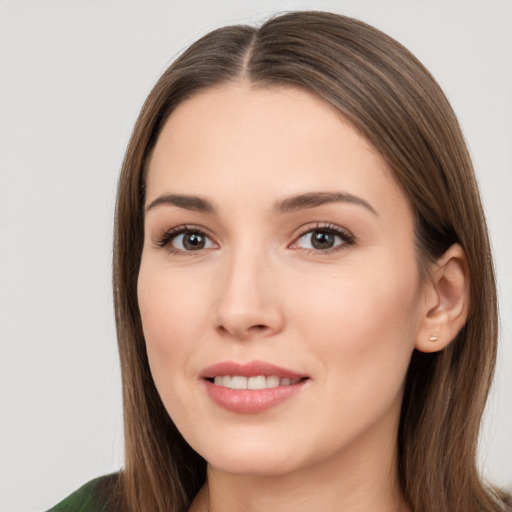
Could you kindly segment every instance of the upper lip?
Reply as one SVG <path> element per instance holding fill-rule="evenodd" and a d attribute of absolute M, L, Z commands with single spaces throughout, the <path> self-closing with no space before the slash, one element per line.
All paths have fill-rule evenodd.
<path fill-rule="evenodd" d="M 278 366 L 267 362 L 259 361 L 253 361 L 246 363 L 238 363 L 230 361 L 225 361 L 213 365 L 206 368 L 200 373 L 200 377 L 204 379 L 210 379 L 215 377 L 228 375 L 233 376 L 243 376 L 247 377 L 260 376 L 277 376 L 281 378 L 297 379 L 307 377 L 307 375 L 301 374 L 289 369 Z"/>

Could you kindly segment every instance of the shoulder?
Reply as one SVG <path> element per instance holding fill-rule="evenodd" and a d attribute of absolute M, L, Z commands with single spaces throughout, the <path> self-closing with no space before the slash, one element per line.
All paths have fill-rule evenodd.
<path fill-rule="evenodd" d="M 120 510 L 115 504 L 119 495 L 119 473 L 115 473 L 97 478 L 87 483 L 78 489 L 62 501 L 46 512 L 120 512 Z"/>

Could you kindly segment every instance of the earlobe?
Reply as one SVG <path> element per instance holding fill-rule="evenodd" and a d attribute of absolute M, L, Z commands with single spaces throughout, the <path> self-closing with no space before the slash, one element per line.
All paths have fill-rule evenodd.
<path fill-rule="evenodd" d="M 432 268 L 430 276 L 425 284 L 424 307 L 422 314 L 420 327 L 417 333 L 415 348 L 423 352 L 433 352 L 442 350 L 453 340 L 464 325 L 469 313 L 469 300 L 470 288 L 468 262 L 465 253 L 460 244 L 453 244 L 436 262 Z"/>

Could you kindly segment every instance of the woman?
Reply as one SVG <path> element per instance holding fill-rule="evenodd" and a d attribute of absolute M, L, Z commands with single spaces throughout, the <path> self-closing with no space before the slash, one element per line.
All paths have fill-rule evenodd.
<path fill-rule="evenodd" d="M 194 44 L 166 71 L 148 97 L 134 129 L 119 182 L 114 253 L 114 287 L 123 381 L 126 461 L 123 473 L 91 483 L 54 510 L 89 500 L 91 510 L 308 510 L 505 511 L 504 498 L 481 482 L 475 464 L 478 430 L 495 364 L 497 331 L 496 294 L 486 226 L 471 163 L 456 119 L 443 93 L 423 66 L 397 42 L 361 22 L 328 13 L 298 12 L 273 18 L 257 29 L 244 26 L 219 28 Z"/>

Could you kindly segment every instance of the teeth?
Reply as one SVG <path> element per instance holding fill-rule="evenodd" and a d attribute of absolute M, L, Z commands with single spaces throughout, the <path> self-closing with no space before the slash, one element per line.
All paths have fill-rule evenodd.
<path fill-rule="evenodd" d="M 266 389 L 267 387 L 267 380 L 265 376 L 258 376 L 254 377 L 250 377 L 247 382 L 247 389 Z"/>
<path fill-rule="evenodd" d="M 231 384 L 229 387 L 232 389 L 247 389 L 248 380 L 246 377 L 240 376 L 234 376 L 232 377 L 231 378 Z"/>
<path fill-rule="evenodd" d="M 266 386 L 269 388 L 278 387 L 280 384 L 280 378 L 277 376 L 270 376 L 266 377 Z"/>
<path fill-rule="evenodd" d="M 224 375 L 226 376 L 216 376 L 214 379 L 214 384 L 232 389 L 241 389 L 258 390 L 278 387 L 279 386 L 288 386 L 300 382 L 300 378 L 292 380 L 289 378 L 281 378 L 278 376 L 262 376 L 264 375 L 249 377 Z"/>

